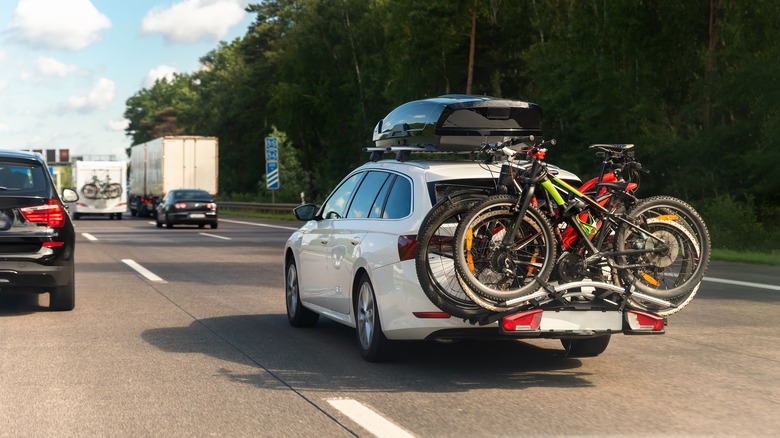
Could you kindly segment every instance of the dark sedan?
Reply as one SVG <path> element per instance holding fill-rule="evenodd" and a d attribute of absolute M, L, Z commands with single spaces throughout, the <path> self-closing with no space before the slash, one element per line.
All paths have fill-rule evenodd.
<path fill-rule="evenodd" d="M 157 207 L 156 212 L 156 226 L 161 228 L 164 223 L 168 228 L 172 228 L 176 224 L 184 224 L 197 225 L 202 228 L 208 225 L 213 229 L 217 228 L 218 224 L 218 207 L 213 197 L 206 190 L 192 189 L 177 189 L 169 192 Z"/>

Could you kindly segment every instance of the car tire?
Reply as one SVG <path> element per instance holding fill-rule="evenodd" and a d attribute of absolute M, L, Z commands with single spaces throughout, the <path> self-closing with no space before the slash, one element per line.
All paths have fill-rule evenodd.
<path fill-rule="evenodd" d="M 566 351 L 566 357 L 594 357 L 599 355 L 605 351 L 611 339 L 611 335 L 600 335 L 595 337 L 585 338 L 573 338 L 561 339 L 561 342 Z"/>
<path fill-rule="evenodd" d="M 310 327 L 315 325 L 320 315 L 303 306 L 300 299 L 300 294 L 297 269 L 295 262 L 290 259 L 285 269 L 285 297 L 288 321 L 292 327 Z"/>
<path fill-rule="evenodd" d="M 357 285 L 355 302 L 356 332 L 359 348 L 364 359 L 370 362 L 383 362 L 389 360 L 391 356 L 393 344 L 385 336 L 382 330 L 381 322 L 373 287 L 366 273 L 363 273 Z"/>
<path fill-rule="evenodd" d="M 210 224 L 210 228 L 213 229 L 217 229 L 218 227 L 218 223 L 214 222 L 216 223 Z"/>
<path fill-rule="evenodd" d="M 166 213 L 165 220 L 165 224 L 168 229 L 173 228 L 174 225 L 173 224 L 168 217 Z M 159 219 L 159 215 L 157 215 L 158 217 Z"/>
<path fill-rule="evenodd" d="M 205 226 L 205 224 L 198 224 L 198 228 L 203 229 Z"/>
<path fill-rule="evenodd" d="M 163 224 L 158 219 L 156 222 L 156 227 L 158 228 L 162 228 Z"/>
<path fill-rule="evenodd" d="M 69 284 L 62 286 L 56 287 L 50 291 L 50 300 L 49 309 L 53 311 L 70 311 L 74 309 L 75 305 L 75 278 L 72 276 Z"/>

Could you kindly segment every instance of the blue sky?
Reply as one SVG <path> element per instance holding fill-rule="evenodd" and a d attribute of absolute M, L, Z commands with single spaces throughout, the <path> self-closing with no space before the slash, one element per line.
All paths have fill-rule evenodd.
<path fill-rule="evenodd" d="M 199 68 L 199 58 L 218 46 L 219 41 L 229 41 L 244 35 L 255 16 L 244 11 L 245 5 L 260 1 L 240 0 L 0 0 L 0 149 L 69 149 L 71 155 L 113 155 L 121 159 L 131 142 L 124 132 L 126 122 L 123 117 L 126 99 L 172 72 L 191 73 Z"/>

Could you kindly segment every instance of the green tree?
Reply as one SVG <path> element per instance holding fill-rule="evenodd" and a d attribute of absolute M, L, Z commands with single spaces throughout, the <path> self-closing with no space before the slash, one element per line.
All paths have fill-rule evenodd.
<path fill-rule="evenodd" d="M 129 122 L 126 133 L 131 139 L 133 144 L 139 144 L 166 135 L 178 135 L 188 131 L 194 126 L 194 120 L 189 116 L 195 108 L 199 108 L 199 100 L 198 95 L 193 86 L 192 77 L 187 74 L 175 74 L 172 80 L 158 79 L 151 88 L 144 88 L 129 98 L 126 103 L 125 117 Z"/>

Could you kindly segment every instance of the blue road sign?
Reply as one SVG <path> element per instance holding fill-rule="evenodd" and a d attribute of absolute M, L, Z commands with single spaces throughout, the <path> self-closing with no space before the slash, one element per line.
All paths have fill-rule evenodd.
<path fill-rule="evenodd" d="M 266 162 L 266 180 L 268 189 L 279 189 L 279 171 L 278 162 Z"/>
<path fill-rule="evenodd" d="M 279 189 L 279 167 L 278 162 L 279 156 L 278 145 L 278 141 L 276 137 L 266 137 L 265 140 L 266 166 L 266 175 L 267 189 Z"/>

